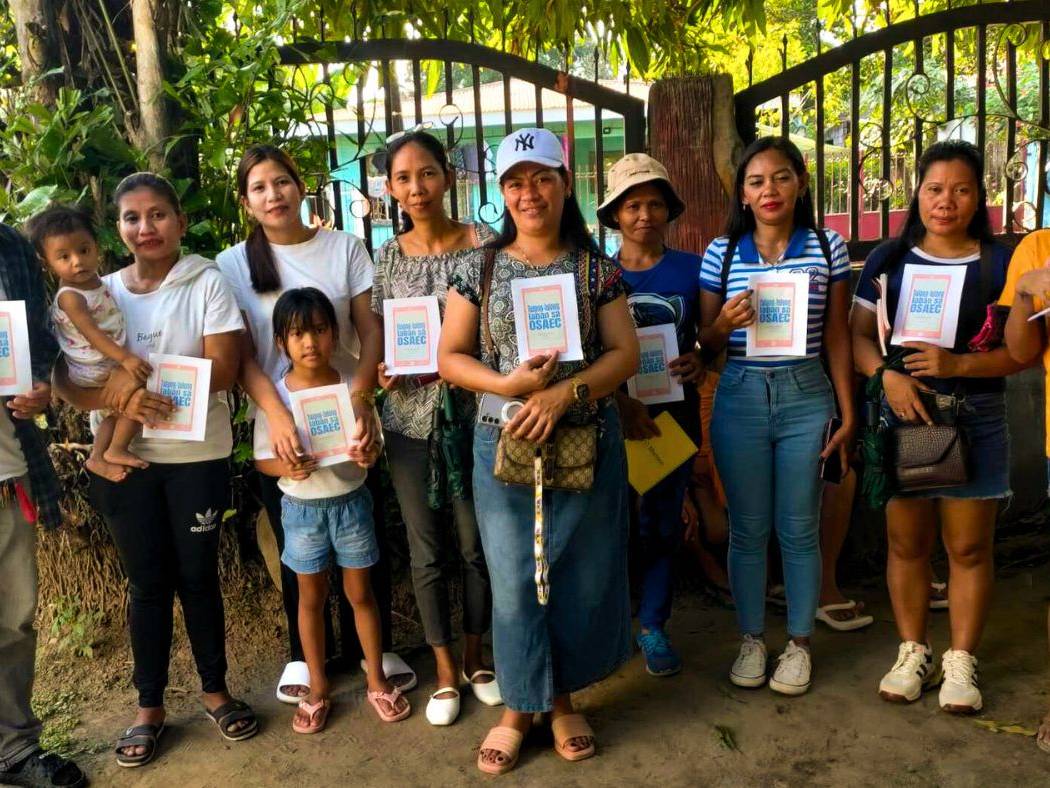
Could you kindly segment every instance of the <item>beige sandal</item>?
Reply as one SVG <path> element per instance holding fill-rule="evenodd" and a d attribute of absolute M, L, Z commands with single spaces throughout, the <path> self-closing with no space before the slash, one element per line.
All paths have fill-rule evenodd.
<path fill-rule="evenodd" d="M 551 725 L 554 738 L 554 749 L 560 756 L 569 761 L 579 761 L 593 756 L 596 751 L 594 733 L 582 714 L 575 713 L 554 718 Z M 590 738 L 592 744 L 581 750 L 572 750 L 567 745 L 572 739 L 585 737 Z"/>
<path fill-rule="evenodd" d="M 501 775 L 513 769 L 516 765 L 524 737 L 522 732 L 510 727 L 496 726 L 490 730 L 480 746 L 477 765 L 480 770 L 488 774 Z M 507 760 L 502 763 L 487 762 L 483 758 L 483 753 L 487 750 L 494 750 L 506 756 Z"/>

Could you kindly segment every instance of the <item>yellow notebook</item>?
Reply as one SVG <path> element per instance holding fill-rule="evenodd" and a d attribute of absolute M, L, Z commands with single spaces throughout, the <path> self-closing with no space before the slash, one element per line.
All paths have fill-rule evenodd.
<path fill-rule="evenodd" d="M 628 465 L 628 481 L 639 494 L 644 494 L 664 478 L 694 455 L 698 449 L 681 427 L 666 410 L 654 419 L 661 433 L 659 437 L 642 440 L 625 440 Z"/>

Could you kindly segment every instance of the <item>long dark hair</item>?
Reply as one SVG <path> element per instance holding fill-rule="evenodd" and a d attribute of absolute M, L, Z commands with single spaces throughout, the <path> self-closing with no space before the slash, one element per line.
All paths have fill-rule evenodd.
<path fill-rule="evenodd" d="M 255 222 L 245 242 L 245 248 L 253 291 L 260 293 L 265 293 L 280 290 L 281 281 L 272 249 L 261 224 Z M 257 144 L 249 147 L 244 153 L 238 165 L 236 176 L 239 195 L 246 199 L 248 192 L 248 180 L 251 170 L 256 166 L 266 161 L 272 161 L 285 170 L 299 188 L 301 192 L 305 192 L 305 184 L 292 158 L 277 146 L 266 144 Z"/>
<path fill-rule="evenodd" d="M 389 184 L 392 172 L 392 165 L 397 153 L 409 144 L 416 144 L 423 148 L 437 163 L 444 174 L 450 175 L 452 171 L 444 146 L 437 138 L 422 129 L 404 133 L 387 147 L 383 161 L 383 167 Z M 400 233 L 408 232 L 414 227 L 413 222 L 409 214 L 402 209 L 401 214 L 401 226 Z"/>
<path fill-rule="evenodd" d="M 279 297 L 273 309 L 272 320 L 274 339 L 286 354 L 287 338 L 291 331 L 312 325 L 318 315 L 323 319 L 333 333 L 333 338 L 338 338 L 338 322 L 333 304 L 323 292 L 313 287 L 288 289 Z"/>
<path fill-rule="evenodd" d="M 582 251 L 588 251 L 600 257 L 607 257 L 592 236 L 584 218 L 574 191 L 566 196 L 559 228 L 559 238 L 563 243 L 567 242 Z M 505 209 L 504 218 L 500 232 L 486 247 L 501 249 L 513 244 L 517 236 L 517 229 L 510 212 Z M 570 183 L 567 169 L 563 166 L 555 169 L 566 183 Z"/>
<path fill-rule="evenodd" d="M 724 234 L 728 237 L 731 244 L 735 244 L 742 236 L 755 230 L 756 222 L 753 211 L 743 206 L 740 198 L 743 188 L 747 166 L 754 157 L 766 151 L 776 151 L 786 158 L 797 176 L 801 178 L 808 173 L 805 161 L 798 147 L 786 137 L 774 136 L 767 136 L 756 139 L 744 150 L 741 160 L 736 169 L 734 193 L 730 202 L 730 212 L 727 220 Z M 795 202 L 793 224 L 795 229 L 802 228 L 817 230 L 812 189 L 807 186 Z"/>
<path fill-rule="evenodd" d="M 889 251 L 874 275 L 894 270 L 901 262 L 910 249 L 918 244 L 926 234 L 926 228 L 922 222 L 919 211 L 919 192 L 931 166 L 937 162 L 962 161 L 972 170 L 978 189 L 978 203 L 977 208 L 967 227 L 967 236 L 982 243 L 994 243 L 991 221 L 987 204 L 987 192 L 984 180 L 984 157 L 976 146 L 964 140 L 950 139 L 935 143 L 925 150 L 917 165 L 916 185 L 910 202 L 906 219 L 898 236 L 890 242 Z"/>
<path fill-rule="evenodd" d="M 119 211 L 121 200 L 130 192 L 145 188 L 152 191 L 169 203 L 177 214 L 182 214 L 181 202 L 177 192 L 172 184 L 166 178 L 151 172 L 138 172 L 129 175 L 120 181 L 113 193 L 113 204 Z"/>

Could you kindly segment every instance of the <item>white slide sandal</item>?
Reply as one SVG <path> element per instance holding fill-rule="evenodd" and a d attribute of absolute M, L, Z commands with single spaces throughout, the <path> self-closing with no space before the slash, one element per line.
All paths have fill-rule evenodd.
<path fill-rule="evenodd" d="M 476 698 L 484 704 L 490 706 L 497 706 L 503 703 L 496 675 L 493 671 L 483 669 L 474 672 L 469 678 L 464 672 L 461 674 L 464 681 L 470 684 L 472 690 Z M 483 683 L 474 682 L 477 677 L 491 677 L 491 681 Z"/>
<path fill-rule="evenodd" d="M 871 625 L 874 621 L 873 615 L 863 613 L 858 614 L 858 605 L 853 599 L 846 602 L 826 605 L 817 608 L 816 619 L 837 631 L 853 631 Z M 854 615 L 850 618 L 839 620 L 828 614 L 837 611 L 853 611 Z"/>
<path fill-rule="evenodd" d="M 281 688 L 296 685 L 310 687 L 310 676 L 307 664 L 301 660 L 287 663 L 278 681 L 275 695 L 280 702 L 296 705 L 302 698 L 284 693 Z"/>
<path fill-rule="evenodd" d="M 416 673 L 401 656 L 393 652 L 384 652 L 382 656 L 382 664 L 385 675 L 402 692 L 410 691 L 417 686 L 418 680 Z M 359 663 L 363 672 L 367 674 L 367 663 L 363 658 Z M 407 675 L 411 677 L 407 680 L 393 681 L 393 676 L 402 676 Z"/>

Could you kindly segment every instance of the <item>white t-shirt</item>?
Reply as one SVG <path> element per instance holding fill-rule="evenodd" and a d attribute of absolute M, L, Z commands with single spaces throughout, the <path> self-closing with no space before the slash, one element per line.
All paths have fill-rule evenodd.
<path fill-rule="evenodd" d="M 203 340 L 205 336 L 242 330 L 244 325 L 236 303 L 225 280 L 213 262 L 197 255 L 189 255 L 179 260 L 156 290 L 141 294 L 132 293 L 124 284 L 120 271 L 107 275 L 104 281 L 125 317 L 127 338 L 126 348 L 147 361 L 151 352 L 203 358 Z M 147 462 L 185 463 L 219 459 L 229 456 L 232 449 L 232 436 L 229 407 L 224 392 L 214 392 L 209 398 L 205 438 L 203 442 L 136 438 L 129 448 Z"/>
<path fill-rule="evenodd" d="M 16 437 L 10 409 L 0 399 L 0 409 L 4 410 L 0 418 L 0 481 L 23 476 L 27 473 L 27 465 L 21 445 Z M 8 300 L 4 288 L 0 284 L 0 300 Z"/>
<path fill-rule="evenodd" d="M 294 480 L 288 477 L 280 477 L 277 483 L 282 492 L 299 499 L 312 500 L 340 496 L 356 490 L 365 482 L 367 470 L 352 462 L 345 462 L 316 469 L 306 480 Z M 253 438 L 255 459 L 274 459 L 266 414 L 260 410 L 256 415 Z M 283 376 L 276 382 L 275 387 L 284 404 L 290 409 L 290 394 Z M 348 385 L 350 378 L 346 374 L 341 374 L 341 382 Z"/>
<path fill-rule="evenodd" d="M 263 294 L 256 293 L 252 288 L 245 243 L 241 243 L 222 252 L 217 257 L 218 265 L 231 287 L 238 306 L 246 315 L 256 349 L 256 357 L 269 378 L 276 383 L 287 370 L 287 360 L 274 342 L 272 316 L 277 299 L 285 290 L 304 287 L 316 287 L 332 301 L 338 320 L 339 340 L 331 361 L 333 367 L 346 375 L 353 375 L 359 353 L 359 342 L 350 318 L 350 299 L 371 289 L 373 278 L 373 265 L 361 240 L 352 234 L 320 228 L 312 239 L 299 244 L 285 245 L 271 244 L 281 283 L 281 290 Z"/>

